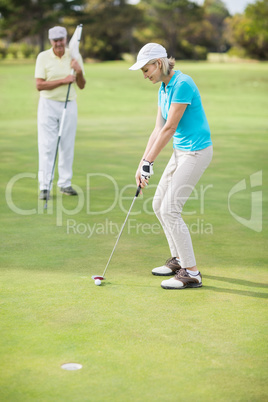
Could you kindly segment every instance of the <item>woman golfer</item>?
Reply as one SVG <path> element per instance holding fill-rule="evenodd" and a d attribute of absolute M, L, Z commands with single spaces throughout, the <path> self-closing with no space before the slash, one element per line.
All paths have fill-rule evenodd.
<path fill-rule="evenodd" d="M 148 184 L 148 180 L 153 173 L 153 163 L 161 151 L 173 136 L 173 153 L 165 169 L 156 191 L 153 202 L 153 209 L 162 226 L 170 248 L 171 256 L 164 265 L 153 269 L 152 274 L 160 276 L 175 276 L 170 279 L 162 281 L 161 286 L 165 289 L 177 289 L 202 287 L 202 277 L 197 267 L 190 234 L 188 229 L 181 215 L 183 207 L 195 186 L 210 163 L 212 158 L 213 151 L 209 125 L 203 108 L 199 91 L 192 78 L 178 70 L 173 71 L 175 60 L 167 57 L 166 49 L 157 43 L 148 43 L 138 52 L 137 61 L 129 70 L 136 70 L 141 69 L 145 79 L 148 78 L 154 84 L 161 82 L 158 97 L 158 110 L 155 127 L 149 138 L 147 145 L 136 174 L 137 184 L 143 188 Z"/>

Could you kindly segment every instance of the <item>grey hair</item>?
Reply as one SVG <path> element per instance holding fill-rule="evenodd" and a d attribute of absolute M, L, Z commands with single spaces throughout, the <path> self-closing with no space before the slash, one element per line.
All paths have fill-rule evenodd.
<path fill-rule="evenodd" d="M 161 60 L 162 64 L 162 71 L 165 76 L 168 76 L 173 68 L 174 68 L 175 64 L 175 59 L 171 57 L 170 58 L 164 57 L 162 58 L 150 60 L 147 64 L 153 64 L 157 62 L 157 60 Z"/>

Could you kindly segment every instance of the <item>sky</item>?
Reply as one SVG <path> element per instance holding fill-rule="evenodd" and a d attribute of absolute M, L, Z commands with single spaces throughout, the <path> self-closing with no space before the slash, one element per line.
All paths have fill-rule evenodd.
<path fill-rule="evenodd" d="M 222 0 L 225 4 L 231 15 L 235 14 L 236 13 L 243 13 L 247 5 L 250 4 L 254 3 L 258 0 Z M 191 0 L 198 4 L 202 5 L 204 2 L 204 0 Z M 128 0 L 129 3 L 134 4 L 136 4 L 140 1 L 138 0 Z"/>
<path fill-rule="evenodd" d="M 232 15 L 236 13 L 243 13 L 245 9 L 248 4 L 251 4 L 256 2 L 256 0 L 222 0 L 226 7 Z M 204 0 L 191 0 L 199 4 L 203 4 L 204 2 Z"/>

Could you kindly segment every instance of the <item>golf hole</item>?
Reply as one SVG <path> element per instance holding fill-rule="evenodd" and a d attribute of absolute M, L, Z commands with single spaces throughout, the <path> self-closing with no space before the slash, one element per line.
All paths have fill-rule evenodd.
<path fill-rule="evenodd" d="M 78 370 L 82 368 L 82 365 L 77 363 L 64 363 L 66 364 L 62 364 L 61 367 L 62 369 L 70 371 Z"/>

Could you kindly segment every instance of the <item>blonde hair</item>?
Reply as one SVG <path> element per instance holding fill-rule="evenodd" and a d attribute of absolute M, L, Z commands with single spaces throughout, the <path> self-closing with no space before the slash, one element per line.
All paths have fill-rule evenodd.
<path fill-rule="evenodd" d="M 162 64 L 162 71 L 165 76 L 168 76 L 173 68 L 174 68 L 175 64 L 175 59 L 171 57 L 170 58 L 164 57 L 162 58 L 150 60 L 147 64 L 153 64 L 157 62 L 157 60 L 161 60 Z"/>

